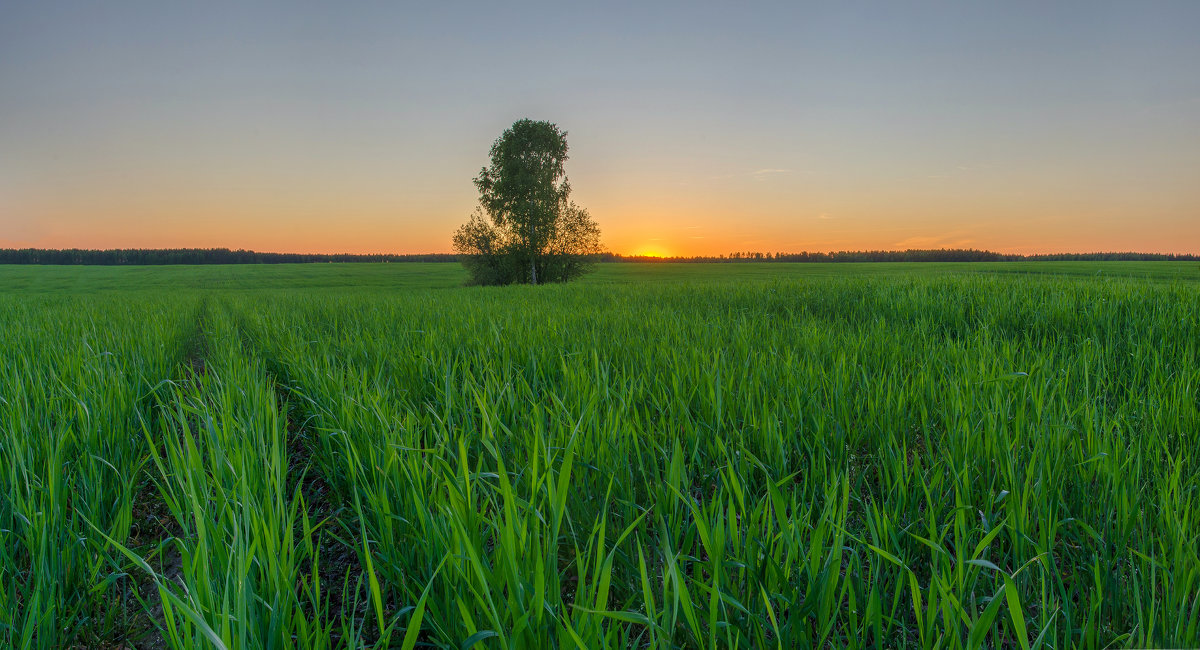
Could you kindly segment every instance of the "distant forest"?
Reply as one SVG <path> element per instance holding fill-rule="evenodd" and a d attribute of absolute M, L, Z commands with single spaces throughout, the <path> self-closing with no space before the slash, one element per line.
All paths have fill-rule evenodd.
<path fill-rule="evenodd" d="M 245 250 L 185 248 L 181 249 L 119 249 L 99 250 L 77 249 L 0 249 L 0 264 L 81 265 L 176 265 L 318 263 L 441 262 L 457 262 L 457 255 L 446 253 L 414 254 L 325 254 L 269 253 Z"/>
<path fill-rule="evenodd" d="M 263 264 L 308 263 L 457 262 L 459 256 L 449 253 L 405 254 L 324 254 L 270 253 L 219 248 L 213 249 L 121 249 L 99 250 L 75 249 L 0 249 L 0 264 L 83 265 Z M 1200 261 L 1200 254 L 1156 254 L 1131 252 L 1042 254 L 1034 255 L 1003 254 L 989 251 L 968 249 L 934 249 L 930 250 L 813 252 L 787 253 L 737 252 L 727 255 L 659 258 L 606 253 L 595 256 L 595 261 L 607 263 L 636 262 L 730 263 L 747 262 L 837 263 L 842 262 L 995 262 L 1018 261 Z"/>
<path fill-rule="evenodd" d="M 660 258 L 606 254 L 601 261 L 630 262 L 699 262 L 703 263 L 744 262 L 833 263 L 848 262 L 997 262 L 1020 261 L 1200 261 L 1200 255 L 1190 254 L 1163 254 L 1128 252 L 1064 253 L 1030 255 L 1004 254 L 985 250 L 965 249 L 911 249 L 902 251 L 851 251 L 783 253 L 737 252 L 728 255 Z"/>

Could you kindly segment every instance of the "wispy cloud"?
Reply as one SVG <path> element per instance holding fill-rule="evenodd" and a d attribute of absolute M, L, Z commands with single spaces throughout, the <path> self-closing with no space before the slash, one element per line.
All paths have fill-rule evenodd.
<path fill-rule="evenodd" d="M 752 178 L 757 180 L 761 180 L 775 176 L 788 174 L 807 173 L 789 168 L 761 168 L 756 170 L 718 175 L 710 177 L 712 180 L 716 180 L 738 178 Z"/>
<path fill-rule="evenodd" d="M 892 247 L 896 249 L 922 249 L 935 247 L 939 242 L 943 241 L 943 237 L 933 236 L 913 236 L 893 243 Z"/>
<path fill-rule="evenodd" d="M 966 232 L 959 230 L 940 235 L 924 236 L 913 236 L 893 243 L 892 247 L 897 250 L 912 249 L 955 248 L 964 248 L 974 244 L 977 240 L 965 237 Z"/>
<path fill-rule="evenodd" d="M 823 220 L 831 220 L 835 218 L 834 216 L 824 212 L 819 214 L 817 218 Z"/>
<path fill-rule="evenodd" d="M 934 173 L 925 174 L 927 179 L 936 180 L 941 180 L 960 177 L 986 171 L 993 168 L 992 164 L 987 162 L 972 162 L 969 164 L 956 164 L 951 167 L 929 170 Z"/>
<path fill-rule="evenodd" d="M 767 179 L 782 175 L 791 174 L 793 170 L 778 168 L 767 168 L 765 169 L 760 169 L 752 172 L 751 177 L 758 181 L 766 181 Z"/>

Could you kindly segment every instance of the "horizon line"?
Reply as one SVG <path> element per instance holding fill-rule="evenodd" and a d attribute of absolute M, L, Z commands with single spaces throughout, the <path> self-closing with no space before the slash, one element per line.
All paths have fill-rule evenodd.
<path fill-rule="evenodd" d="M 1028 253 L 1015 253 L 981 248 L 939 247 L 935 248 L 874 248 L 852 249 L 808 249 L 791 251 L 777 250 L 755 250 L 729 251 L 724 253 L 687 255 L 683 254 L 660 255 L 603 251 L 593 254 L 597 256 L 613 256 L 625 258 L 665 260 L 713 259 L 743 259 L 747 256 L 764 258 L 779 256 L 900 253 L 925 252 L 960 252 L 1014 257 L 1112 255 L 1177 256 L 1200 256 L 1200 252 L 1156 252 L 1129 250 L 1052 251 Z M 224 252 L 264 255 L 294 256 L 359 257 L 419 257 L 423 256 L 458 257 L 458 253 L 446 251 L 402 252 L 387 251 L 367 252 L 335 252 L 260 250 L 245 248 L 232 248 L 224 246 L 87 248 L 77 247 L 52 248 L 29 246 L 21 247 L 5 246 L 0 248 L 0 252 L 81 252 L 92 253 L 188 251 L 193 252 Z"/>

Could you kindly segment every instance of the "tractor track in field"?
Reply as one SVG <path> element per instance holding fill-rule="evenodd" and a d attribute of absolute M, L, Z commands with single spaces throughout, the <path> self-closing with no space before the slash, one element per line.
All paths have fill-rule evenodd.
<path fill-rule="evenodd" d="M 341 536 L 333 533 L 337 528 L 346 528 L 343 518 L 345 506 L 339 503 L 340 497 L 327 482 L 314 459 L 307 419 L 300 416 L 296 411 L 290 389 L 275 382 L 278 403 L 284 410 L 288 435 L 287 444 L 289 463 L 287 471 L 287 493 L 294 493 L 298 486 L 309 521 L 314 525 L 318 541 L 317 574 L 315 578 L 319 586 L 326 619 L 335 621 L 342 616 L 351 616 L 357 627 L 369 614 L 369 603 L 362 580 L 363 570 L 356 550 L 345 544 Z M 371 627 L 363 624 L 364 641 L 372 642 Z M 340 642 L 340 631 L 334 628 L 331 641 Z M 304 568 L 303 579 L 314 580 L 310 569 Z M 358 604 L 354 612 L 346 611 L 355 600 Z M 296 522 L 297 527 L 303 526 L 301 522 Z"/>
<path fill-rule="evenodd" d="M 250 334 L 242 315 L 229 311 L 244 350 L 264 361 L 269 380 L 275 391 L 277 405 L 286 421 L 288 463 L 286 493 L 294 493 L 298 487 L 308 519 L 313 524 L 317 537 L 317 574 L 315 578 L 319 587 L 326 621 L 331 623 L 348 617 L 353 628 L 361 629 L 359 640 L 370 645 L 377 641 L 378 633 L 374 626 L 366 624 L 371 614 L 369 595 L 357 548 L 349 546 L 337 531 L 353 530 L 346 517 L 347 509 L 340 494 L 330 485 L 315 458 L 314 430 L 308 425 L 312 417 L 304 406 L 301 394 L 293 387 L 284 368 L 262 350 Z M 336 645 L 342 640 L 340 627 L 331 625 L 331 642 Z M 314 580 L 310 570 L 307 566 L 302 573 L 303 580 Z M 303 537 L 302 522 L 296 521 L 296 537 Z M 385 602 L 385 612 L 391 610 Z"/>
<path fill-rule="evenodd" d="M 154 473 L 156 467 L 148 461 L 142 470 L 142 477 L 132 504 L 132 524 L 127 546 L 142 557 L 157 571 L 159 577 L 175 584 L 182 574 L 182 557 L 172 540 L 181 538 L 185 533 L 161 495 Z M 137 577 L 128 576 L 121 600 L 126 623 L 124 638 L 114 647 L 123 650 L 160 650 L 169 647 L 162 635 L 165 619 L 155 577 L 138 573 Z M 206 299 L 197 306 L 193 330 L 183 345 L 183 353 L 171 382 L 190 392 L 197 390 L 202 377 L 207 374 L 206 358 L 210 345 L 207 333 L 208 303 Z M 139 412 L 150 414 L 150 420 L 143 425 L 157 436 L 165 434 L 155 426 L 154 411 L 164 407 L 163 384 L 149 390 Z M 166 449 L 160 446 L 158 453 L 163 456 Z"/>
<path fill-rule="evenodd" d="M 302 395 L 287 382 L 284 372 L 249 335 L 241 317 L 224 304 L 234 322 L 237 335 L 247 354 L 262 359 L 275 394 L 277 411 L 287 424 L 287 494 L 300 493 L 307 518 L 314 529 L 317 569 L 315 578 L 308 562 L 301 570 L 301 580 L 319 584 L 321 604 L 308 614 L 315 619 L 319 617 L 331 628 L 331 644 L 342 642 L 342 621 L 348 622 L 362 644 L 371 645 L 378 640 L 378 627 L 372 624 L 371 602 L 358 549 L 347 542 L 356 538 L 353 515 L 337 490 L 329 484 L 315 455 L 317 449 Z M 133 499 L 131 531 L 126 546 L 143 558 L 157 573 L 155 577 L 134 569 L 120 581 L 121 634 L 97 647 L 109 650 L 161 650 L 170 647 L 163 635 L 165 620 L 156 579 L 180 586 L 183 559 L 174 540 L 184 538 L 186 533 L 159 491 L 157 468 L 151 460 L 144 465 Z M 174 406 L 178 389 L 183 398 L 197 394 L 208 371 L 207 360 L 212 342 L 207 331 L 212 307 L 207 299 L 200 302 L 193 318 L 195 326 L 182 345 L 182 353 L 170 380 L 149 389 L 138 412 L 153 440 L 169 434 L 157 420 L 157 411 Z M 297 540 L 303 537 L 303 521 L 295 521 Z M 385 615 L 394 614 L 394 605 L 384 602 Z M 166 447 L 159 441 L 158 454 L 163 457 Z"/>

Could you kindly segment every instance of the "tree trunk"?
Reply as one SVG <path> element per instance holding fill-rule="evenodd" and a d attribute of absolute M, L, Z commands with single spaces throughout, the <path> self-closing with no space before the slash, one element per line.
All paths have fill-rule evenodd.
<path fill-rule="evenodd" d="M 534 211 L 535 207 L 534 203 L 530 200 L 530 213 L 528 216 L 529 223 L 528 234 L 528 242 L 531 261 L 531 281 L 532 285 L 537 285 L 536 259 L 537 257 L 534 244 L 534 231 L 533 222 L 536 214 Z"/>

